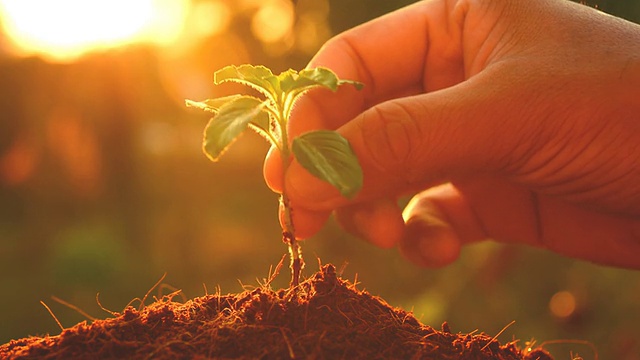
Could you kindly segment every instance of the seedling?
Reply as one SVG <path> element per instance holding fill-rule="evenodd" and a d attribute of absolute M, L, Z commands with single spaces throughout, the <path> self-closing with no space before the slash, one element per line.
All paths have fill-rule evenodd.
<path fill-rule="evenodd" d="M 329 69 L 321 67 L 299 71 L 289 69 L 276 76 L 267 67 L 248 65 L 235 66 L 231 65 L 218 70 L 214 75 L 214 84 L 233 82 L 246 85 L 260 92 L 264 98 L 238 94 L 199 102 L 187 100 L 185 104 L 214 114 L 204 130 L 203 150 L 211 161 L 217 161 L 240 134 L 249 128 L 261 135 L 280 151 L 283 163 L 283 175 L 285 174 L 293 156 L 310 173 L 334 186 L 344 196 L 348 198 L 355 196 L 362 186 L 363 177 L 361 167 L 348 141 L 337 132 L 329 130 L 320 130 L 304 133 L 290 140 L 287 129 L 290 115 L 296 101 L 309 90 L 316 88 L 325 88 L 335 92 L 342 84 L 348 84 L 360 89 L 364 86 L 358 82 L 340 79 Z M 304 265 L 299 242 L 296 237 L 292 216 L 292 211 L 285 186 L 279 200 L 284 210 L 283 240 L 289 247 L 292 277 L 291 284 L 293 288 L 298 286 L 300 279 L 300 273 Z"/>

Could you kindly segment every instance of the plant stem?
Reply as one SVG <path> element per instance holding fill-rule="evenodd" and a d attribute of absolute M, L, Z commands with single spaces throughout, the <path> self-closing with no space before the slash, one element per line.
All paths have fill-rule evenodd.
<path fill-rule="evenodd" d="M 292 279 L 290 285 L 293 289 L 299 285 L 301 271 L 304 266 L 304 261 L 302 257 L 301 248 L 299 243 L 295 237 L 295 232 L 292 220 L 291 209 L 288 198 L 285 192 L 280 196 L 280 201 L 284 210 L 284 220 L 283 241 L 288 245 L 290 257 L 290 267 L 292 274 Z"/>
<path fill-rule="evenodd" d="M 290 257 L 290 266 L 292 277 L 290 287 L 294 289 L 299 285 L 301 272 L 304 266 L 300 244 L 296 239 L 292 215 L 292 211 L 285 187 L 284 186 L 280 198 L 280 202 L 284 212 L 283 241 L 288 245 Z M 286 174 L 290 163 L 291 154 L 288 142 L 287 129 L 287 121 L 277 121 L 280 127 L 281 139 L 280 147 L 283 166 L 283 179 Z M 285 114 L 280 112 L 281 119 L 285 119 Z"/>

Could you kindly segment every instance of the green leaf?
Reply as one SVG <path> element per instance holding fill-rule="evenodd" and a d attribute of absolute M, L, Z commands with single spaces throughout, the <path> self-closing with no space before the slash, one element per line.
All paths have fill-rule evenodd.
<path fill-rule="evenodd" d="M 356 81 L 348 80 L 342 80 L 338 79 L 337 75 L 331 70 L 327 68 L 321 67 L 314 68 L 301 70 L 299 74 L 301 79 L 307 79 L 307 81 L 312 82 L 316 84 L 321 85 L 333 91 L 337 91 L 339 86 L 345 84 L 350 84 L 354 86 L 359 90 L 364 86 L 362 83 Z"/>
<path fill-rule="evenodd" d="M 354 153 L 348 141 L 337 132 L 328 130 L 320 130 L 306 133 L 294 139 L 292 143 L 292 150 L 295 157 L 300 164 L 312 174 L 320 179 L 325 181 L 337 188 L 342 195 L 348 198 L 352 198 L 361 189 L 363 181 L 363 174 L 357 158 Z"/>
<path fill-rule="evenodd" d="M 266 67 L 246 64 L 238 66 L 233 65 L 227 66 L 219 70 L 214 73 L 214 82 L 216 85 L 225 82 L 234 82 L 249 86 L 261 92 L 262 93 L 275 103 L 281 90 L 278 78 Z"/>
<path fill-rule="evenodd" d="M 186 107 L 191 107 L 217 114 L 221 107 L 239 98 L 244 96 L 237 94 L 234 95 L 201 101 L 185 100 Z M 270 121 L 268 114 L 264 113 L 261 113 L 253 119 L 249 124 L 251 128 L 264 137 L 270 140 L 272 139 L 269 135 Z M 261 101 L 259 99 L 255 98 L 257 101 Z"/>
<path fill-rule="evenodd" d="M 242 96 L 240 95 L 230 95 L 232 96 L 221 97 L 219 98 L 209 99 L 202 101 L 185 100 L 185 104 L 187 107 L 191 107 L 210 112 L 217 113 L 220 108 L 224 105 Z"/>
<path fill-rule="evenodd" d="M 263 111 L 265 104 L 259 99 L 249 96 L 241 96 L 221 106 L 217 114 L 212 118 L 207 125 L 204 132 L 203 149 L 206 155 L 213 161 L 217 161 L 224 152 L 243 131 L 248 127 L 250 123 L 261 124 L 268 123 L 268 114 Z"/>
<path fill-rule="evenodd" d="M 292 69 L 283 72 L 278 75 L 277 78 L 279 82 L 281 90 L 284 94 L 288 92 L 292 89 L 296 87 L 296 83 L 299 78 L 298 72 Z"/>
<path fill-rule="evenodd" d="M 340 80 L 334 72 L 329 69 L 321 67 L 307 69 L 297 72 L 291 69 L 285 72 L 281 73 L 278 77 L 283 94 L 284 102 L 283 104 L 285 116 L 288 117 L 291 110 L 298 97 L 302 95 L 307 91 L 317 87 L 322 87 L 330 90 L 334 92 L 337 91 L 338 87 L 343 84 L 350 84 L 354 86 L 359 90 L 363 87 L 363 84 L 355 81 L 347 80 Z"/>
<path fill-rule="evenodd" d="M 297 93 L 306 91 L 314 87 L 323 87 L 335 92 L 341 84 L 350 84 L 354 86 L 359 90 L 363 87 L 363 84 L 355 81 L 347 80 L 340 80 L 334 72 L 327 68 L 320 67 L 309 69 L 305 69 L 299 72 L 299 73 L 293 70 L 281 73 L 278 77 L 280 81 L 283 93 L 295 92 Z"/>
<path fill-rule="evenodd" d="M 264 135 L 270 132 L 270 121 L 269 114 L 265 111 L 261 111 L 256 117 L 252 119 L 250 123 L 254 128 L 259 134 Z M 262 104 L 263 104 L 264 107 L 264 101 Z"/>

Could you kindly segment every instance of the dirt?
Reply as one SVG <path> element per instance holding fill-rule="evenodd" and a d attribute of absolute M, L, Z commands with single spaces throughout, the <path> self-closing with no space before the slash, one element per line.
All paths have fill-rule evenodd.
<path fill-rule="evenodd" d="M 79 323 L 55 336 L 31 337 L 12 341 L 0 346 L 0 359 L 265 359 L 451 359 L 548 360 L 552 357 L 542 349 L 520 350 L 515 342 L 500 344 L 496 337 L 480 333 L 468 334 L 452 333 L 446 323 L 438 330 L 420 323 L 412 314 L 389 305 L 383 300 L 357 288 L 354 284 L 337 277 L 335 266 L 325 265 L 319 271 L 301 283 L 297 291 L 286 289 L 274 291 L 265 286 L 237 294 L 210 294 L 181 303 L 173 301 L 175 294 L 163 297 L 151 304 L 137 309 L 129 305 L 122 313 L 115 313 L 113 318 Z"/>

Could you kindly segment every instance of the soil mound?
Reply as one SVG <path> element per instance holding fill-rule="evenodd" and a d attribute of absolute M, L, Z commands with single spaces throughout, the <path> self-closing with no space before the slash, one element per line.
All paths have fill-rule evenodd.
<path fill-rule="evenodd" d="M 453 334 L 445 322 L 441 331 L 422 324 L 409 312 L 392 307 L 378 297 L 357 289 L 354 285 L 338 277 L 334 265 L 324 265 L 321 270 L 300 284 L 297 292 L 286 290 L 273 291 L 265 287 L 236 294 L 202 296 L 183 303 L 174 302 L 171 296 L 167 296 L 139 310 L 130 306 L 113 318 L 80 323 L 55 336 L 31 337 L 12 341 L 0 346 L 0 358 L 5 359 L 266 359 L 451 359 L 547 360 L 552 358 L 544 350 L 522 351 L 513 343 L 501 344 L 491 336 L 484 334 Z"/>

